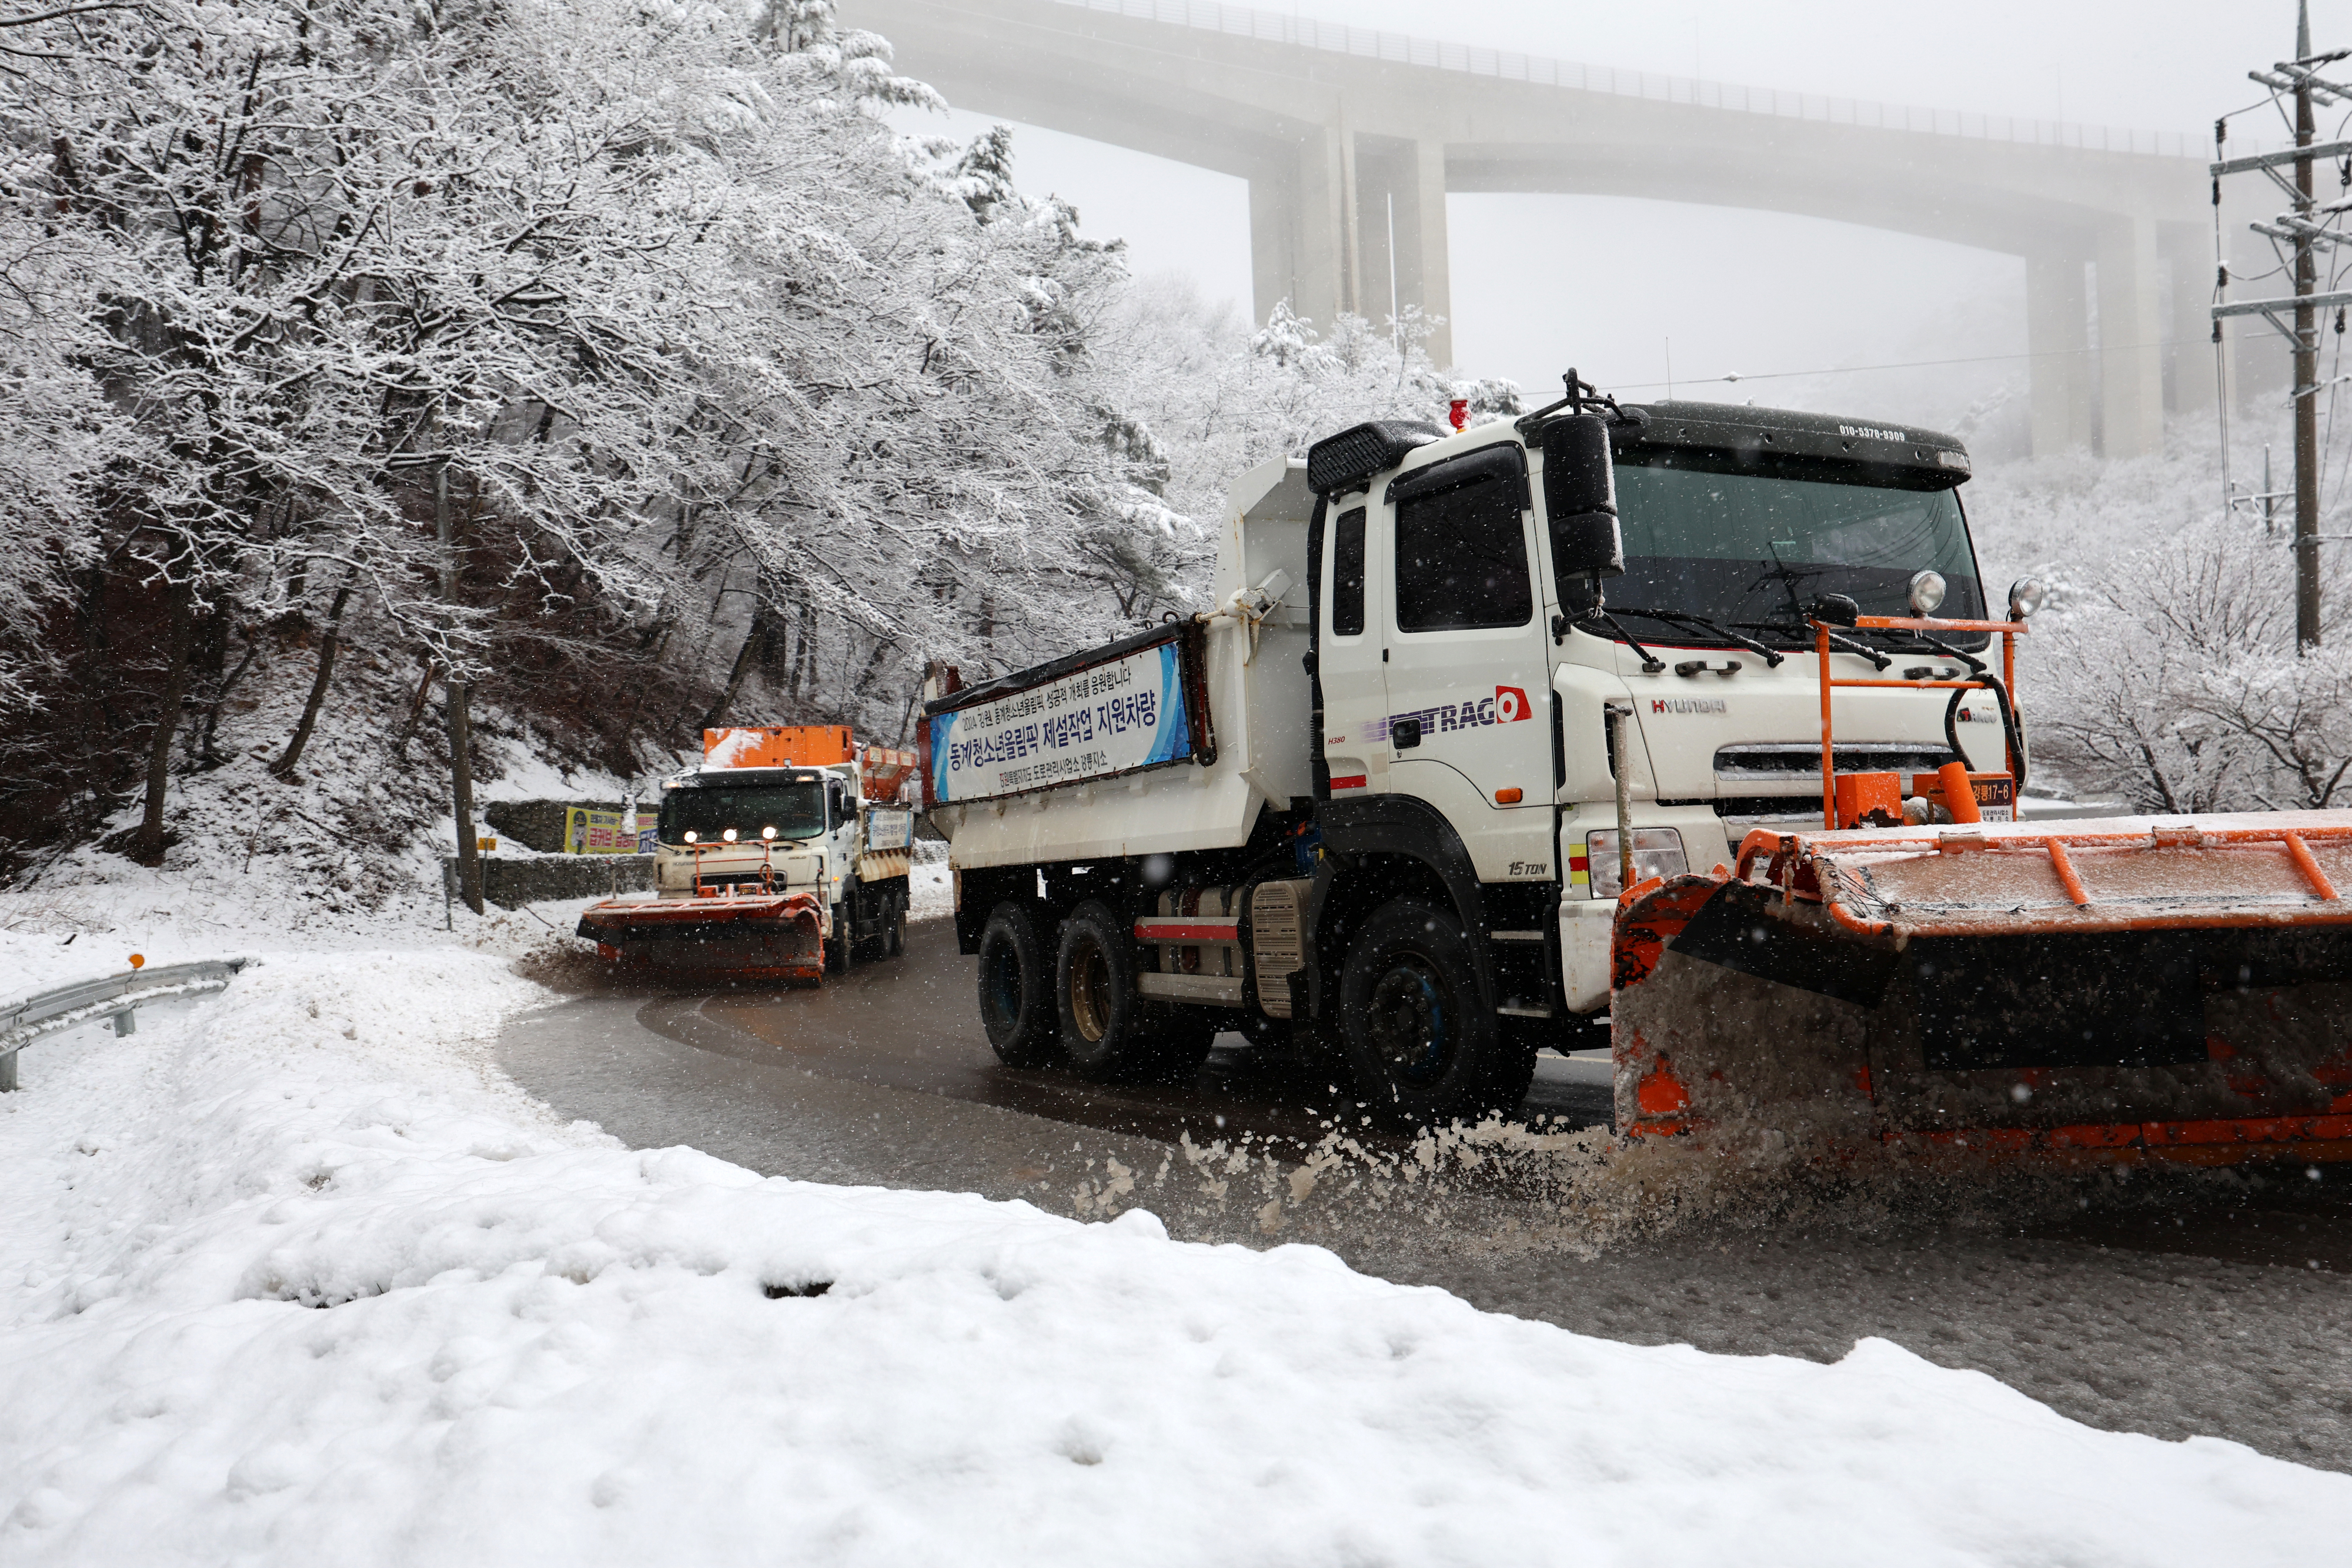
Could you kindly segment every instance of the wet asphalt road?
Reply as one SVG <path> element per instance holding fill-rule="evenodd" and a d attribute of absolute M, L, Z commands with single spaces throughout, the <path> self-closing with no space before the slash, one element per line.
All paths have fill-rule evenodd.
<path fill-rule="evenodd" d="M 1351 1113 L 1331 1086 L 1230 1035 L 1192 1084 L 1103 1088 L 997 1064 L 978 1026 L 971 972 L 944 921 L 910 925 L 906 956 L 870 964 L 819 989 L 711 995 L 584 988 L 509 1025 L 498 1045 L 502 1066 L 565 1116 L 591 1119 L 635 1147 L 688 1144 L 751 1168 L 800 1179 L 972 1191 L 1089 1217 L 1139 1203 L 1188 1239 L 1326 1245 L 1366 1273 L 1444 1288 L 1480 1306 L 1629 1342 L 1834 1360 L 1866 1334 L 1888 1338 L 1937 1363 L 1988 1372 L 2081 1421 L 2164 1437 L 2223 1436 L 2308 1465 L 2352 1469 L 2352 1178 L 2197 1178 L 2154 1193 L 2075 1185 L 2015 1204 L 1888 1205 L 1874 1194 L 1726 1211 L 1705 1220 L 1603 1238 L 1545 1186 L 1474 1171 L 1443 1182 L 1398 1180 L 1402 1141 L 1367 1139 L 1369 1162 L 1343 1162 L 1302 1193 L 1297 1157 Z M 1545 1057 L 1526 1113 L 1550 1130 L 1607 1121 L 1605 1065 Z"/>

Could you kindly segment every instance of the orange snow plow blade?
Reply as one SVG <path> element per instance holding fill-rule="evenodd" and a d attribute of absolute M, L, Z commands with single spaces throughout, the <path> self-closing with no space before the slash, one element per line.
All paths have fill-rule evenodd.
<path fill-rule="evenodd" d="M 821 980 L 824 965 L 820 904 L 812 892 L 798 892 L 602 902 L 583 912 L 575 934 L 597 942 L 600 957 L 618 967 L 674 977 L 726 980 Z"/>
<path fill-rule="evenodd" d="M 1618 1124 L 1634 1135 L 1691 1134 L 1728 1142 L 1771 1134 L 1808 1143 L 2114 1163 L 2352 1160 L 2352 810 L 1749 834 L 1736 869 L 1642 884 L 1621 900 L 1615 924 L 1612 1012 Z"/>

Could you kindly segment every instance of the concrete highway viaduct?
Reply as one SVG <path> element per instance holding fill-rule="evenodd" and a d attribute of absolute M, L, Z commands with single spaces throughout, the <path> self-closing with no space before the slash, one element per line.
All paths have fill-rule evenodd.
<path fill-rule="evenodd" d="M 892 40 L 902 70 L 930 82 L 959 106 L 1238 176 L 1248 182 L 1255 312 L 1261 321 L 1278 300 L 1327 324 L 1339 309 L 1381 319 L 1405 305 L 1450 317 L 1446 192 L 1599 193 L 1792 213 L 1955 242 L 2021 257 L 2025 264 L 2032 444 L 2036 453 L 2091 447 L 2117 456 L 2156 450 L 2166 410 L 2209 408 L 2217 392 L 2207 316 L 2213 267 L 2206 148 L 2200 141 L 2150 133 L 1895 107 L 1593 68 L 1192 0 L 842 0 L 845 24 L 870 28 Z M 2249 376 L 2283 386 L 2284 348 L 2240 326 Z M 1442 327 L 1428 345 L 1438 363 L 1450 362 L 1451 333 Z M 2268 200 L 2252 181 L 2232 181 L 2259 209 Z"/>

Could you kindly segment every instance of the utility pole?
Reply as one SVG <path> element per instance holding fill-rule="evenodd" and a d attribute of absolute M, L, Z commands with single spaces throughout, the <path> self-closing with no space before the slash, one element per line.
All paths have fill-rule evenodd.
<path fill-rule="evenodd" d="M 2317 312 L 2312 299 L 2315 292 L 2316 267 L 2311 220 L 2314 207 L 2312 148 L 2315 130 L 2309 63 L 2312 55 L 2307 0 L 2299 0 L 2295 60 L 2306 68 L 2295 76 L 2295 210 L 2294 291 L 2294 416 L 2296 618 L 2298 650 L 2316 647 L 2320 640 L 2320 603 L 2317 565 L 2320 465 L 2316 421 L 2318 381 Z"/>
<path fill-rule="evenodd" d="M 2352 88 L 2320 78 L 2317 68 L 2346 58 L 2352 49 L 2315 55 L 2311 43 L 2307 0 L 2299 0 L 2295 58 L 2248 75 L 2272 90 L 2273 101 L 2293 99 L 2294 151 L 2221 159 L 2227 118 L 2216 123 L 2216 160 L 2210 166 L 2218 246 L 2221 177 L 2259 172 L 2278 185 L 2291 201 L 2291 211 L 2251 228 L 2292 251 L 2285 256 L 2294 291 L 2283 298 L 2218 303 L 2212 308 L 2215 342 L 2221 342 L 2222 320 L 2232 316 L 2260 316 L 2291 340 L 2293 374 L 2295 595 L 2298 652 L 2317 647 L 2321 637 L 2319 492 L 2321 464 L 2317 422 L 2319 321 L 2322 310 L 2336 309 L 2339 332 L 2352 291 L 2317 292 L 2317 250 L 2352 243 L 2352 236 L 2336 226 L 2352 203 L 2338 202 L 2321 209 L 2313 187 L 2315 163 L 2352 159 L 2352 141 L 2315 142 L 2315 105 L 2352 104 Z M 2231 497 L 2232 507 L 2259 497 L 2267 521 L 2276 495 L 2269 479 L 2266 451 L 2263 492 L 2260 497 Z M 2217 276 L 2224 287 L 2229 280 L 2226 256 L 2217 256 Z M 2292 181 L 2281 172 L 2291 165 Z"/>
<path fill-rule="evenodd" d="M 470 771 L 470 727 L 468 686 L 452 653 L 444 679 L 451 768 L 457 876 L 460 897 L 478 916 L 483 913 L 484 905 L 478 841 L 475 833 Z M 434 497 L 443 604 L 455 606 L 458 579 L 457 541 L 447 490 L 446 455 L 433 465 Z"/>
<path fill-rule="evenodd" d="M 437 577 L 442 607 L 436 620 L 444 640 L 438 661 L 446 701 L 447 735 L 451 757 L 451 793 L 455 834 L 456 894 L 478 915 L 484 910 L 478 841 L 476 836 L 470 769 L 470 724 L 468 684 L 457 661 L 454 634 L 460 574 L 457 528 L 448 491 L 448 452 L 438 449 L 439 422 L 438 408 L 427 408 L 421 432 L 426 451 L 394 454 L 384 461 L 387 469 L 396 475 L 424 471 L 429 475 L 437 548 Z M 420 687 L 417 703 L 420 712 L 425 700 L 425 688 Z"/>

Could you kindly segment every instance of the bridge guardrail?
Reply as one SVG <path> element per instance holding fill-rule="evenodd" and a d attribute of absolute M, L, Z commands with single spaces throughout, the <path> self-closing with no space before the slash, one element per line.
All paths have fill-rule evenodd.
<path fill-rule="evenodd" d="M 44 1035 L 77 1026 L 96 1018 L 112 1018 L 117 1035 L 135 1033 L 135 1010 L 139 1006 L 177 996 L 201 994 L 220 990 L 252 960 L 241 957 L 133 969 L 123 974 L 73 983 L 36 994 L 0 1009 L 0 1093 L 17 1088 L 16 1056 L 21 1048 Z"/>
<path fill-rule="evenodd" d="M 1616 95 L 1842 124 L 2083 150 L 2201 159 L 2206 155 L 2206 142 L 2187 134 L 1940 110 L 1813 93 L 1801 93 L 1568 61 L 1491 47 L 1460 44 L 1208 0 L 1055 0 L 1058 3 L 1101 13 L 1385 61 Z"/>

